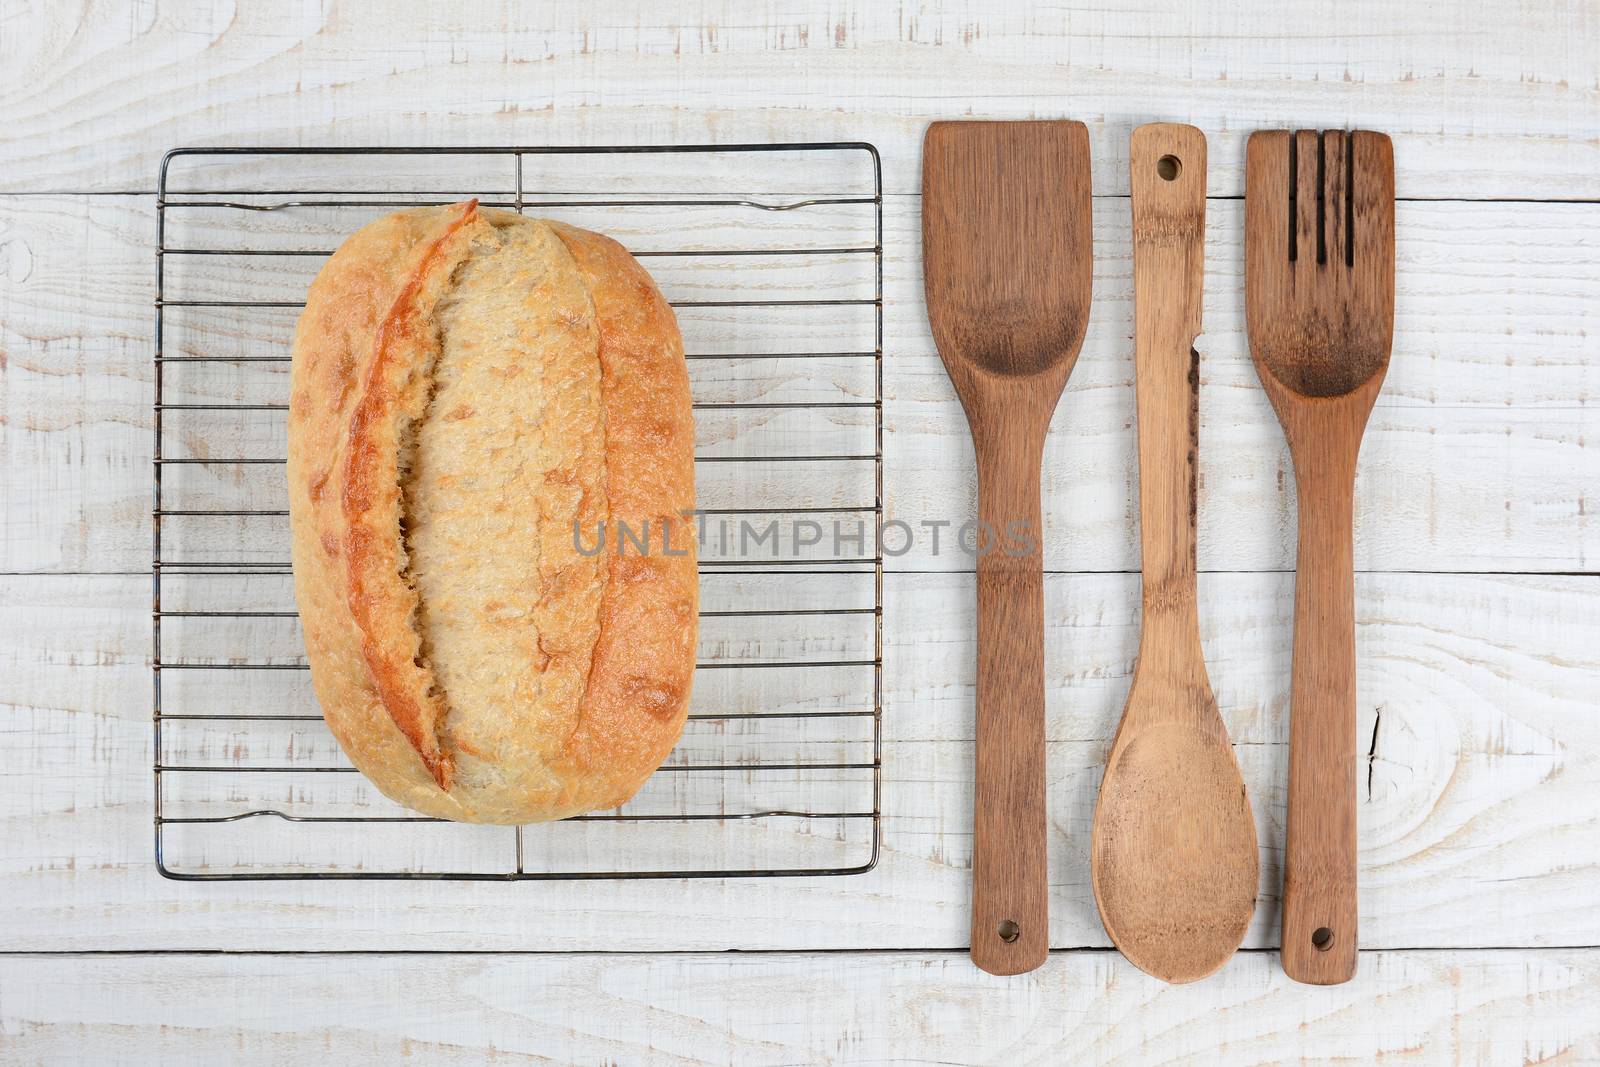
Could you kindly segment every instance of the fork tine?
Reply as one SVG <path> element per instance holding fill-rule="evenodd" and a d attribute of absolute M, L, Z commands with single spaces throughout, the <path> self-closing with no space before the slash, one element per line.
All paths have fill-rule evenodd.
<path fill-rule="evenodd" d="M 1394 266 L 1394 170 L 1392 142 L 1386 134 L 1369 131 L 1356 131 L 1350 136 L 1353 159 L 1352 219 L 1354 263 L 1380 300 L 1386 293 L 1388 302 L 1392 304 Z"/>
<path fill-rule="evenodd" d="M 1352 158 L 1348 152 L 1348 134 L 1342 130 L 1329 130 L 1322 133 L 1324 168 L 1323 188 L 1325 247 L 1324 263 L 1349 265 L 1351 261 L 1350 250 L 1347 243 L 1349 234 L 1347 223 L 1349 185 L 1347 179 L 1349 164 Z"/>
<path fill-rule="evenodd" d="M 1247 275 L 1262 279 L 1274 278 L 1288 270 L 1280 265 L 1288 263 L 1289 207 L 1289 189 L 1290 181 L 1288 155 L 1290 136 L 1286 131 L 1256 131 L 1248 137 L 1246 168 L 1246 232 Z"/>
<path fill-rule="evenodd" d="M 1296 173 L 1293 177 L 1295 192 L 1295 231 L 1294 258 L 1298 270 L 1316 267 L 1318 260 L 1318 244 L 1320 237 L 1318 206 L 1321 193 L 1319 169 L 1319 154 L 1320 138 L 1316 131 L 1301 130 L 1294 133 Z"/>

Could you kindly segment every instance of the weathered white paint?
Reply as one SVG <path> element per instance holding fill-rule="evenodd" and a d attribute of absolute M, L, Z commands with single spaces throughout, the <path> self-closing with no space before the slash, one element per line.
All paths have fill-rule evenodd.
<path fill-rule="evenodd" d="M 1335 7 L 1313 0 L 1242 6 L 1226 2 L 1171 7 L 1134 3 L 1075 6 L 847 2 L 700 0 L 648 11 L 627 0 L 564 0 L 533 13 L 502 0 L 455 2 L 413 20 L 386 6 L 213 2 L 93 7 L 41 4 L 10 13 L 0 51 L 10 161 L 0 179 L 7 190 L 152 190 L 161 154 L 179 144 L 533 144 L 870 139 L 885 151 L 888 189 L 914 191 L 921 127 L 932 117 L 1070 115 L 1093 124 L 1097 190 L 1126 191 L 1126 134 L 1133 123 L 1163 119 L 1195 122 L 1210 133 L 1212 192 L 1241 191 L 1244 135 L 1265 125 L 1368 126 L 1396 134 L 1402 197 L 1593 197 L 1600 188 L 1600 147 L 1592 134 L 1597 92 L 1596 11 L 1586 0 L 1491 0 L 1419 5 L 1370 0 Z"/>
<path fill-rule="evenodd" d="M 1112 952 L 1055 954 L 1033 974 L 1003 980 L 977 971 L 963 954 L 693 956 L 208 956 L 0 958 L 0 1046 L 9 1062 L 225 1062 L 239 1064 L 329 1062 L 726 1064 L 746 1067 L 799 1064 L 1141 1064 L 1195 1062 L 1259 1065 L 1282 1063 L 1591 1063 L 1600 1058 L 1600 951 L 1532 950 L 1525 952 L 1389 952 L 1364 954 L 1354 982 L 1320 989 L 1287 981 L 1272 953 L 1240 953 L 1210 980 L 1171 987 L 1138 972 Z"/>

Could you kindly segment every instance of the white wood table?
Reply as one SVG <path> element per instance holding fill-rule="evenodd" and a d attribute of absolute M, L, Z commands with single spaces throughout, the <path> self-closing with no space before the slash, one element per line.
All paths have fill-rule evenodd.
<path fill-rule="evenodd" d="M 1305 1059 L 1571 1063 L 1600 1060 L 1600 578 L 1600 213 L 1600 7 L 1590 0 L 1149 5 L 739 3 L 400 4 L 221 2 L 103 4 L 11 0 L 0 7 L 0 604 L 0 758 L 0 1059 L 6 1062 L 459 1061 L 802 1063 L 1279 1061 Z M 632 882 L 178 882 L 159 877 L 151 856 L 150 580 L 155 180 L 162 155 L 175 145 L 602 144 L 871 140 L 884 159 L 886 518 L 969 514 L 974 486 L 964 420 L 932 347 L 920 301 L 918 147 L 931 118 L 1073 116 L 1089 123 L 1095 156 L 1096 294 L 1085 351 L 1058 411 L 1046 460 L 1052 958 L 1035 974 L 1003 980 L 977 972 L 965 957 L 970 849 L 973 656 L 971 560 L 920 549 L 885 562 L 882 858 L 853 877 Z M 1398 163 L 1398 288 L 1394 360 L 1362 451 L 1357 508 L 1359 715 L 1368 747 L 1361 800 L 1361 967 L 1349 985 L 1311 989 L 1284 979 L 1275 952 L 1285 787 L 1295 497 L 1285 446 L 1249 361 L 1242 325 L 1242 160 L 1251 129 L 1350 125 L 1389 131 Z M 1147 979 L 1108 947 L 1087 882 L 1087 827 L 1138 639 L 1127 155 L 1129 130 L 1151 119 L 1194 122 L 1210 136 L 1206 329 L 1202 336 L 1201 611 L 1209 669 L 1256 807 L 1263 862 L 1260 907 L 1244 948 L 1216 977 L 1182 988 Z"/>

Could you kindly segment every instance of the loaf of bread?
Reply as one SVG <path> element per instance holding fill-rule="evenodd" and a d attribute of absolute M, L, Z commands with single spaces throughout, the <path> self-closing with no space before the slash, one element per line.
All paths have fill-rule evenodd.
<path fill-rule="evenodd" d="M 469 204 L 401 211 L 367 225 L 345 241 L 313 282 L 294 340 L 287 467 L 296 594 L 315 691 L 330 729 L 353 762 L 385 795 L 421 813 L 456 820 L 505 824 L 556 819 L 624 803 L 664 760 L 682 733 L 695 663 L 697 576 L 693 538 L 693 425 L 686 367 L 675 318 L 646 271 L 619 244 L 596 233 Z"/>

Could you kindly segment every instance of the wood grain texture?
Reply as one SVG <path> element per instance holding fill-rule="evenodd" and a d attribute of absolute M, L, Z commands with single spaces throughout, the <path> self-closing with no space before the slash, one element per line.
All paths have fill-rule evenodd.
<path fill-rule="evenodd" d="M 1222 966 L 1244 937 L 1253 915 L 1259 881 L 1258 850 L 1250 805 L 1205 668 L 1196 599 L 1196 545 L 1199 361 L 1192 344 L 1201 327 L 1206 141 L 1201 130 L 1176 124 L 1150 124 L 1135 130 L 1131 148 L 1136 374 L 1142 574 L 1140 644 L 1127 703 L 1111 747 L 1095 808 L 1091 864 L 1096 903 L 1109 935 L 1129 960 L 1148 973 L 1174 983 L 1198 980 Z"/>
<path fill-rule="evenodd" d="M 1292 454 L 1299 507 L 1289 806 L 1286 852 L 1282 952 L 1286 972 L 1298 980 L 1321 985 L 1349 980 L 1357 962 L 1355 656 L 1352 521 L 1355 475 L 1364 429 L 1388 367 L 1394 319 L 1394 157 L 1389 137 L 1368 131 L 1261 131 L 1250 140 L 1246 208 L 1246 307 L 1252 356 Z"/>
<path fill-rule="evenodd" d="M 927 312 L 937 346 L 966 413 L 975 447 L 978 491 L 976 736 L 972 956 L 977 965 L 993 974 L 1018 974 L 1041 965 L 1048 950 L 1047 845 L 1044 776 L 1043 574 L 1040 460 L 1052 413 L 1076 360 L 1087 322 L 1092 274 L 1090 170 L 1087 133 L 1081 122 L 940 122 L 928 127 L 923 156 L 923 249 Z"/>
<path fill-rule="evenodd" d="M 875 872 L 850 878 L 560 885 L 315 884 L 207 886 L 164 881 L 151 869 L 148 576 L 0 578 L 0 700 L 12 725 L 0 738 L 15 786 L 0 793 L 0 892 L 13 904 L 0 917 L 0 948 L 17 949 L 470 949 L 631 950 L 965 946 L 969 937 L 975 648 L 972 575 L 891 575 L 886 578 L 884 854 Z M 1600 944 L 1600 918 L 1592 907 L 1600 854 L 1600 726 L 1592 712 L 1600 651 L 1600 602 L 1593 577 L 1362 575 L 1357 577 L 1362 942 L 1368 947 Z M 1094 798 L 1137 654 L 1140 597 L 1137 575 L 1047 575 L 1045 588 L 1047 788 L 1052 946 L 1107 945 L 1086 876 Z M 1201 574 L 1201 635 L 1219 703 L 1250 791 L 1261 846 L 1261 900 L 1246 946 L 1278 943 L 1294 580 L 1290 574 Z M 245 744 L 221 725 L 196 724 L 172 739 L 171 757 L 228 765 L 314 746 L 331 753 L 331 737 L 290 730 Z M 786 859 L 854 848 L 826 833 L 775 827 L 726 842 L 742 856 L 761 846 Z M 801 620 L 772 648 L 745 647 L 740 655 L 827 649 Z M 846 752 L 842 733 L 819 731 L 795 740 L 797 756 Z M 256 620 L 262 652 L 290 653 L 295 632 Z M 347 857 L 379 846 L 336 826 L 322 846 Z M 444 847 L 414 833 L 390 849 Z M 718 643 L 740 639 L 736 625 L 706 631 Z"/>
<path fill-rule="evenodd" d="M 1442 11 L 1368 0 L 1340 12 L 1312 0 L 1266 6 L 1213 3 L 1168 10 L 1122 1 L 1086 10 L 1028 4 L 984 11 L 945 0 L 908 6 L 775 0 L 755 15 L 736 0 L 694 0 L 650 13 L 625 0 L 570 0 L 542 6 L 536 18 L 504 0 L 467 0 L 412 23 L 382 5 L 353 7 L 212 1 L 139 7 L 33 4 L 10 12 L 0 50 L 0 109 L 9 117 L 2 184 L 8 190 L 149 191 L 162 153 L 178 144 L 433 144 L 672 142 L 867 138 L 883 148 L 890 191 L 914 192 L 921 128 L 932 118 L 1047 118 L 1069 112 L 1091 118 L 1097 192 L 1126 192 L 1127 134 L 1133 124 L 1163 116 L 1213 131 L 1212 193 L 1242 194 L 1245 135 L 1284 122 L 1336 127 L 1354 119 L 1395 133 L 1406 162 L 1402 197 L 1593 197 L 1600 193 L 1600 146 L 1592 136 L 1600 67 L 1592 47 L 1599 17 L 1588 0 L 1467 0 Z"/>
<path fill-rule="evenodd" d="M 1183 1062 L 1273 1063 L 1591 1063 L 1600 1057 L 1600 951 L 1533 950 L 1524 952 L 1390 952 L 1369 954 L 1356 982 L 1326 990 L 1297 986 L 1284 977 L 1270 953 L 1241 953 L 1210 982 L 1176 988 L 1140 974 L 1112 953 L 1058 954 L 1026 977 L 1001 980 L 980 973 L 958 954 L 790 955 L 428 956 L 425 961 L 383 956 L 215 956 L 0 958 L 0 1046 L 11 1063 L 113 1062 L 275 1064 L 336 1059 L 341 1063 L 610 1063 L 779 1065 L 800 1064 L 1141 1064 Z"/>

